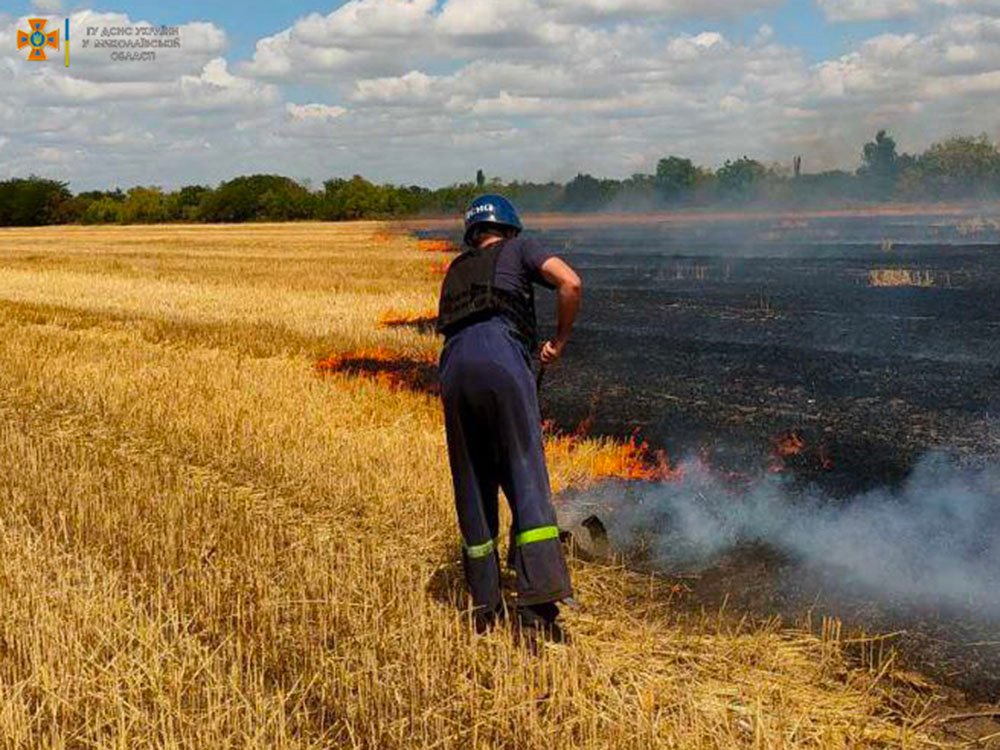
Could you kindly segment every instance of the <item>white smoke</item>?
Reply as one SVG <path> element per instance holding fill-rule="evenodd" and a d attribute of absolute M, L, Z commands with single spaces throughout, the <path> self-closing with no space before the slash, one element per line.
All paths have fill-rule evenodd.
<path fill-rule="evenodd" d="M 683 480 L 658 484 L 618 483 L 604 485 L 569 499 L 568 515 L 582 517 L 597 509 L 614 547 L 627 550 L 642 541 L 660 567 L 675 572 L 701 568 L 741 544 L 764 543 L 807 567 L 821 570 L 846 585 L 861 586 L 882 597 L 918 604 L 974 609 L 987 616 L 1000 616 L 1000 470 L 960 468 L 940 455 L 923 458 L 899 490 L 879 489 L 846 500 L 830 498 L 818 490 L 800 490 L 781 477 L 767 476 L 739 488 L 721 480 L 699 462 L 688 462 Z"/>

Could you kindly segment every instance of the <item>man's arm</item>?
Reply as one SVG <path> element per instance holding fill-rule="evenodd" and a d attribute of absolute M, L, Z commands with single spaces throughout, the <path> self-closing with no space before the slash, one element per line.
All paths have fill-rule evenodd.
<path fill-rule="evenodd" d="M 580 277 L 571 267 L 558 257 L 552 257 L 545 261 L 540 268 L 541 275 L 556 288 L 558 299 L 557 334 L 553 340 L 544 343 L 541 353 L 541 360 L 544 365 L 551 364 L 560 358 L 568 340 L 580 306 L 582 293 L 582 283 Z"/>

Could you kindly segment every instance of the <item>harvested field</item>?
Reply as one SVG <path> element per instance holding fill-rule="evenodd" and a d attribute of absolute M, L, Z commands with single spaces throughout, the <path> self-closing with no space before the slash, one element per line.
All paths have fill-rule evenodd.
<path fill-rule="evenodd" d="M 475 638 L 465 612 L 439 402 L 416 387 L 341 366 L 346 360 L 382 363 L 390 351 L 401 361 L 432 363 L 439 343 L 419 327 L 384 324 L 385 315 L 422 317 L 436 299 L 435 257 L 383 224 L 72 229 L 0 231 L 0 603 L 0 742 L 4 747 L 377 748 L 921 747 L 963 722 L 936 724 L 935 715 L 958 710 L 867 640 L 851 642 L 832 621 L 814 630 L 690 613 L 677 581 L 575 559 L 571 563 L 583 610 L 566 614 L 572 645 L 544 647 L 537 656 L 517 644 L 506 627 Z M 565 489 L 593 483 L 597 467 L 618 466 L 641 448 L 606 439 L 561 438 L 550 445 L 554 483 Z"/>

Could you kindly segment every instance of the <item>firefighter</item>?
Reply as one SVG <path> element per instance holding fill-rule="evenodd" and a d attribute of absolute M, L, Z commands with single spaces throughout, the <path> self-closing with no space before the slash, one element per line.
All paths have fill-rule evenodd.
<path fill-rule="evenodd" d="M 579 308 L 581 296 L 581 279 L 563 260 L 545 251 L 534 238 L 520 236 L 523 225 L 513 204 L 501 195 L 484 195 L 472 201 L 465 215 L 465 247 L 449 268 L 441 290 L 437 331 L 446 337 L 439 367 L 449 454 L 458 519 L 463 542 L 463 560 L 477 631 L 482 632 L 506 612 L 500 589 L 498 489 L 502 488 L 511 508 L 513 520 L 507 563 L 516 573 L 515 612 L 519 626 L 561 641 L 558 603 L 572 596 L 571 584 L 560 541 L 545 460 L 537 388 L 532 365 L 538 348 L 534 301 L 534 284 L 558 291 L 557 334 L 542 345 L 538 354 L 541 367 L 554 363 L 562 356 Z"/>

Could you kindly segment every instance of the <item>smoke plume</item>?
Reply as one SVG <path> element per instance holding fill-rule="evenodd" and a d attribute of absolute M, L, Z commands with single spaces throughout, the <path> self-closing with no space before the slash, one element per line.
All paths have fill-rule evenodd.
<path fill-rule="evenodd" d="M 799 564 L 855 589 L 860 586 L 883 598 L 900 603 L 961 608 L 991 617 L 1000 615 L 1000 470 L 960 468 L 939 454 L 923 458 L 902 487 L 895 490 L 879 489 L 846 500 L 830 498 L 817 489 L 800 489 L 781 476 L 766 476 L 740 487 L 720 479 L 699 462 L 688 462 L 683 480 L 658 484 L 623 483 L 605 484 L 568 499 L 567 516 L 579 519 L 596 511 L 606 525 L 613 547 L 625 551 L 640 544 L 651 552 L 655 565 L 670 572 L 691 572 L 711 565 L 716 558 L 744 544 L 765 544 Z"/>

